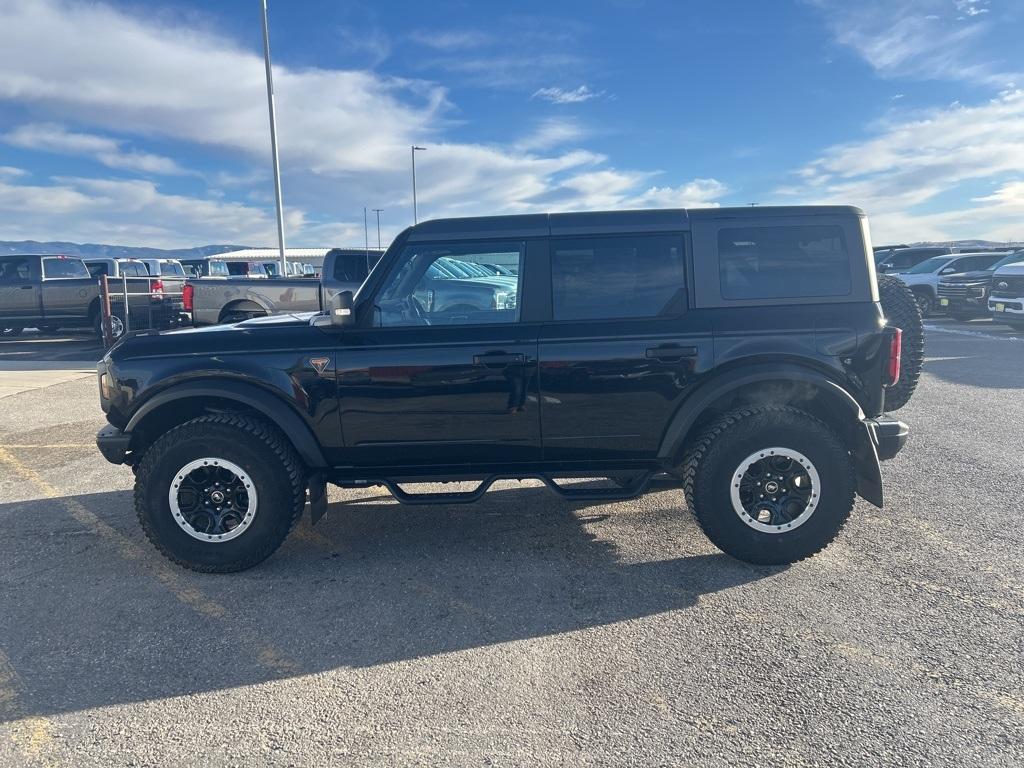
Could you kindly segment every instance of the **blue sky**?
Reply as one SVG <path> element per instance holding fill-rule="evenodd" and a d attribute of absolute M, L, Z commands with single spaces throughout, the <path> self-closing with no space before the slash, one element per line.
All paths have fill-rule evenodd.
<path fill-rule="evenodd" d="M 289 245 L 321 246 L 362 243 L 362 207 L 381 208 L 385 240 L 411 222 L 409 144 L 428 147 L 418 158 L 420 217 L 606 208 L 841 202 L 868 210 L 876 241 L 964 238 L 1020 239 L 1024 237 L 1024 69 L 1019 51 L 1024 25 L 1024 2 L 1005 0 L 836 0 L 664 2 L 624 0 L 577 2 L 328 2 L 269 0 Z M 0 0 L 0 239 L 48 239 L 175 247 L 215 242 L 274 244 L 273 199 L 257 0 L 206 2 L 68 2 L 64 0 Z"/>

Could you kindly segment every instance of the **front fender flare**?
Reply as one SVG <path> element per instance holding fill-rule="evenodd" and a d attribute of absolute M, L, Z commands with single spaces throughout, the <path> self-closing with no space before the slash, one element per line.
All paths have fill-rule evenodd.
<path fill-rule="evenodd" d="M 131 417 L 124 431 L 129 434 L 152 412 L 169 403 L 180 400 L 206 397 L 235 401 L 260 414 L 279 428 L 292 443 L 308 467 L 326 467 L 327 463 L 311 428 L 285 399 L 250 383 L 223 379 L 186 382 L 174 385 L 156 394 L 144 402 Z"/>

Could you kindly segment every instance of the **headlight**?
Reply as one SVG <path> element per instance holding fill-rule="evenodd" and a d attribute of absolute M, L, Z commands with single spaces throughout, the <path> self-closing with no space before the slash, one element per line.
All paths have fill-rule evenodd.
<path fill-rule="evenodd" d="M 508 309 L 507 305 L 509 294 L 502 292 L 496 292 L 494 295 L 494 305 L 495 309 Z"/>

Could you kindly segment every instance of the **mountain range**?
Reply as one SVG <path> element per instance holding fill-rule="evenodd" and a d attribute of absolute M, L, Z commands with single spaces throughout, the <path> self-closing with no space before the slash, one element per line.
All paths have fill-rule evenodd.
<path fill-rule="evenodd" d="M 161 249 L 142 246 L 126 246 L 102 244 L 82 244 L 58 241 L 44 242 L 30 240 L 26 241 L 0 241 L 0 255 L 18 253 L 47 254 L 59 254 L 84 258 L 172 258 L 177 259 L 194 258 L 250 248 L 246 245 L 215 244 L 179 249 Z"/>

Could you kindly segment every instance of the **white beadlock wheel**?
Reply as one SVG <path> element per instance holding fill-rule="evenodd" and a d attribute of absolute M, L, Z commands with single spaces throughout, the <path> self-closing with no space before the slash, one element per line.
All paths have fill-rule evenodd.
<path fill-rule="evenodd" d="M 171 513 L 178 526 L 190 536 L 204 542 L 223 543 L 241 536 L 252 524 L 258 508 L 258 496 L 256 488 L 248 474 L 237 465 L 222 458 L 206 457 L 189 462 L 174 474 L 168 493 L 168 500 Z"/>
<path fill-rule="evenodd" d="M 745 524 L 754 529 L 768 534 L 782 534 L 798 528 L 810 519 L 818 505 L 821 491 L 821 480 L 812 462 L 800 452 L 784 447 L 769 447 L 752 454 L 742 461 L 733 474 L 730 486 L 730 497 L 734 511 Z"/>

